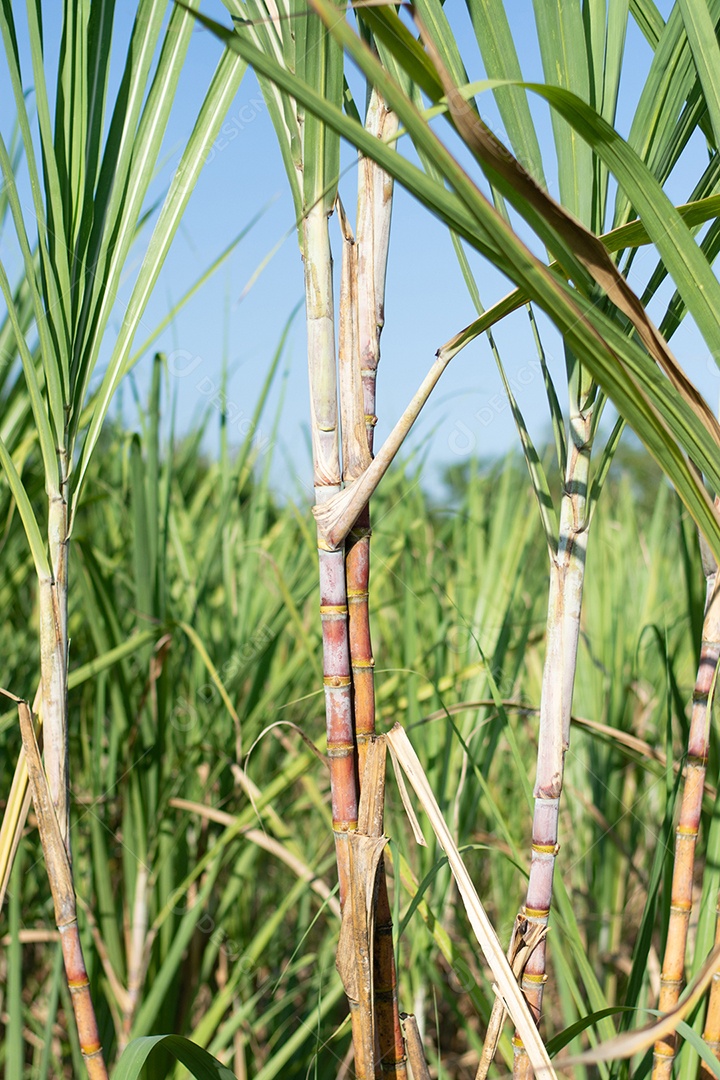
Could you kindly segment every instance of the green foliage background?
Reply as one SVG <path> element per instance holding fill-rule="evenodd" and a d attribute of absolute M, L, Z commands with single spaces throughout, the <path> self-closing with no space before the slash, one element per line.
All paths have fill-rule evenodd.
<path fill-rule="evenodd" d="M 158 359 L 153 400 L 133 431 L 108 428 L 91 471 L 71 566 L 71 741 L 74 855 L 82 928 L 105 1045 L 112 1061 L 124 1038 L 159 1032 L 181 1033 L 254 1076 L 334 1076 L 349 1044 L 349 1029 L 333 961 L 338 917 L 298 873 L 252 839 L 261 830 L 333 890 L 334 874 L 327 771 L 302 738 L 324 746 L 313 539 L 303 508 L 276 499 L 268 480 L 272 449 L 254 459 L 252 443 L 215 461 L 202 452 L 202 439 L 218 414 L 184 439 L 171 444 Z M 507 937 L 522 893 L 531 818 L 523 792 L 533 779 L 546 598 L 544 539 L 522 460 L 468 462 L 448 472 L 445 497 L 430 498 L 423 488 L 421 462 L 407 462 L 377 495 L 373 625 L 382 729 L 401 719 L 419 752 L 501 938 Z M 700 566 L 694 529 L 660 475 L 632 448 L 619 455 L 595 522 L 590 551 L 575 712 L 646 740 L 654 754 L 684 745 L 701 617 Z M 553 922 L 553 974 L 561 994 L 550 1012 L 551 1030 L 561 1030 L 587 1011 L 626 1000 L 630 964 L 640 956 L 642 976 L 629 1004 L 650 999 L 668 896 L 648 890 L 654 867 L 662 882 L 672 851 L 672 835 L 662 823 L 674 782 L 660 762 L 578 724 L 567 766 L 568 793 L 561 825 L 563 890 Z M 402 1001 L 426 1016 L 428 1044 L 442 1075 L 471 1076 L 492 998 L 489 982 L 439 851 L 415 847 L 392 782 L 388 809 Z M 7 1029 L 0 1054 L 23 1061 L 26 1076 L 67 1076 L 68 1051 L 79 1067 L 55 943 L 27 942 L 3 952 L 3 1018 L 23 1016 Z M 32 681 L 36 654 L 34 577 L 15 514 L 7 512 L 4 538 L 1 641 L 10 686 Z M 52 913 L 31 816 L 12 890 L 10 915 L 24 931 L 52 926 Z M 132 1009 L 117 987 L 126 989 L 133 919 L 146 956 Z M 8 790 L 19 745 L 15 715 L 2 716 L 2 790 Z M 659 900 L 648 941 L 637 941 L 643 913 Z M 495 691 L 507 706 L 484 705 Z M 716 748 L 708 774 L 717 779 Z"/>

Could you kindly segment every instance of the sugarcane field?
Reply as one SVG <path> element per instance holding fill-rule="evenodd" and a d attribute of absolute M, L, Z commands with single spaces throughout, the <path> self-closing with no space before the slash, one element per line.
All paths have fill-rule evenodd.
<path fill-rule="evenodd" d="M 19 1080 L 706 1080 L 720 1077 L 720 576 L 720 0 L 3 0 L 0 4 L 0 1028 L 0 1077 Z"/>

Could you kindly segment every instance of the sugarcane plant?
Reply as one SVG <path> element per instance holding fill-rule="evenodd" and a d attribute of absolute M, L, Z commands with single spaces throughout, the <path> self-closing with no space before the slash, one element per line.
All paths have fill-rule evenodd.
<path fill-rule="evenodd" d="M 72 867 L 67 695 L 69 647 L 67 628 L 70 544 L 87 474 L 116 387 L 133 360 L 131 349 L 151 293 L 201 169 L 244 72 L 245 64 L 231 51 L 221 57 L 156 219 L 117 332 L 110 333 L 119 287 L 142 221 L 194 23 L 191 11 L 175 7 L 168 21 L 162 0 L 142 0 L 137 7 L 117 98 L 113 103 L 109 89 L 114 4 L 105 0 L 63 5 L 53 119 L 46 75 L 48 42 L 41 5 L 28 4 L 26 35 L 30 46 L 31 72 L 22 67 L 15 16 L 9 2 L 0 8 L 0 24 L 28 179 L 26 191 L 16 156 L 0 138 L 0 168 L 24 276 L 24 290 L 11 288 L 9 266 L 0 264 L 0 285 L 22 370 L 33 422 L 32 451 L 0 439 L 0 464 L 26 534 L 37 577 L 40 687 L 31 711 L 32 694 L 7 688 L 17 698 L 24 755 L 16 772 L 9 850 L 14 851 L 28 805 L 24 795 L 29 776 L 83 1056 L 90 1077 L 107 1076 L 78 930 Z M 42 471 L 46 498 L 42 516 L 30 498 L 34 470 Z M 37 125 L 36 141 L 25 89 L 32 79 Z M 109 354 L 98 386 L 92 386 L 100 355 Z M 44 750 L 44 767 L 40 759 L 40 731 Z"/>
<path fill-rule="evenodd" d="M 393 8 L 369 6 L 356 15 L 377 52 L 324 0 L 313 0 L 312 7 L 395 113 L 426 167 L 418 168 L 391 147 L 371 141 L 359 123 L 267 50 L 257 49 L 242 29 L 230 42 L 255 68 L 380 164 L 469 244 L 515 281 L 518 290 L 486 312 L 445 347 L 389 439 L 370 465 L 342 490 L 316 501 L 321 541 L 335 549 L 346 539 L 447 362 L 467 343 L 525 301 L 534 300 L 563 333 L 571 392 L 568 446 L 562 440 L 553 390 L 551 400 L 564 491 L 557 530 L 549 530 L 546 493 L 531 459 L 551 555 L 551 584 L 530 882 L 523 917 L 544 924 L 548 917 L 557 844 L 557 812 L 569 732 L 589 516 L 590 448 L 604 400 L 611 399 L 621 415 L 592 482 L 598 495 L 624 421 L 629 422 L 673 483 L 717 558 L 719 516 L 698 472 L 717 490 L 720 427 L 666 344 L 686 310 L 692 314 L 713 355 L 717 357 L 719 287 L 710 265 L 717 252 L 717 231 L 712 229 L 698 246 L 691 231 L 716 213 L 717 155 L 713 155 L 684 208 L 674 208 L 661 188 L 698 125 L 716 146 L 713 63 L 718 57 L 713 18 L 703 3 L 678 5 L 666 24 L 653 10 L 634 15 L 656 54 L 627 143 L 613 130 L 628 13 L 626 4 L 583 15 L 579 4 L 535 5 L 547 84 L 524 85 L 502 4 L 468 4 L 514 154 L 482 122 L 474 96 L 484 85 L 470 83 L 441 5 L 424 1 L 409 8 L 414 29 Z M 560 171 L 561 205 L 545 193 L 535 134 L 524 98 L 530 90 L 551 104 Z M 494 207 L 430 126 L 420 92 L 451 122 L 493 188 Z M 626 283 L 636 248 L 648 242 L 655 244 L 661 259 L 640 300 Z M 549 251 L 550 266 L 534 256 L 509 225 L 504 201 L 525 219 Z M 525 987 L 538 1014 L 545 980 L 543 936 L 525 967 Z M 667 274 L 677 288 L 659 332 L 646 314 L 646 306 Z M 611 175 L 619 182 L 612 230 L 598 240 L 605 223 Z M 515 1069 L 522 1075 L 529 1068 L 520 1051 Z M 535 456 L 520 424 L 526 454 Z M 621 273 L 613 253 L 625 251 Z"/>
<path fill-rule="evenodd" d="M 133 337 L 197 175 L 248 61 L 255 66 L 274 123 L 294 199 L 305 284 L 325 702 L 333 827 L 343 919 L 338 960 L 351 1011 L 356 1073 L 369 1078 L 383 1065 L 402 1078 L 404 1067 L 389 912 L 382 860 L 382 831 L 369 622 L 369 501 L 446 366 L 464 347 L 528 300 L 544 311 L 563 334 L 570 395 L 567 429 L 544 364 L 562 486 L 558 519 L 517 403 L 512 401 L 549 548 L 551 572 L 529 889 L 517 928 L 536 923 L 516 972 L 538 1017 L 545 980 L 545 935 L 558 842 L 558 813 L 577 653 L 588 525 L 623 423 L 619 422 L 593 475 L 589 457 L 604 399 L 611 400 L 670 478 L 716 559 L 720 556 L 720 520 L 704 481 L 720 491 L 719 426 L 666 344 L 685 311 L 691 312 L 713 356 L 720 356 L 720 287 L 711 269 L 719 234 L 712 227 L 699 246 L 692 232 L 718 214 L 716 153 L 683 208 L 674 208 L 661 187 L 698 126 L 715 147 L 720 117 L 713 72 L 720 69 L 716 6 L 683 0 L 665 24 L 650 4 L 633 10 L 656 55 L 628 143 L 613 128 L 628 6 L 535 5 L 547 84 L 526 87 L 501 4 L 470 0 L 469 8 L 513 152 L 488 129 L 475 99 L 484 86 L 471 83 L 441 3 L 424 0 L 405 13 L 371 4 L 358 10 L 359 34 L 332 0 L 285 6 L 227 1 L 235 26 L 225 29 L 178 4 L 164 29 L 164 3 L 140 2 L 118 100 L 104 138 L 112 3 L 65 4 L 54 125 L 44 78 L 44 37 L 37 6 L 28 14 L 42 169 L 38 168 L 11 6 L 4 2 L 0 16 L 38 229 L 37 244 L 28 238 L 12 148 L 0 143 L 0 162 L 28 290 L 12 289 L 5 268 L 0 279 L 33 415 L 35 460 L 3 440 L 0 461 L 26 533 L 38 580 L 41 686 L 34 710 L 28 693 L 15 693 L 25 754 L 89 1074 L 106 1076 L 77 930 L 70 844 L 67 735 L 69 545 L 87 473 L 114 390 L 129 364 Z M 391 177 L 400 182 L 467 244 L 512 280 L 516 291 L 478 316 L 442 349 L 382 448 L 374 448 L 375 394 L 391 201 Z M 196 19 L 215 29 L 227 46 L 161 211 L 98 391 L 89 390 L 165 130 L 182 60 Z M 539 94 L 553 109 L 562 204 L 548 196 L 525 93 Z M 340 136 L 349 139 L 362 153 L 356 232 L 339 200 Z M 688 866 L 681 857 L 664 986 L 676 986 L 682 960 Z M 693 726 L 687 812 L 680 824 L 694 836 L 704 745 L 700 710 Z M 626 283 L 635 249 L 653 243 L 662 260 L 640 299 Z M 362 120 L 342 74 L 344 49 L 360 67 L 370 87 L 367 114 Z M 444 116 L 485 179 L 474 179 L 428 120 Z M 678 289 L 658 332 L 645 307 L 667 274 Z M 343 256 L 337 334 L 330 229 L 335 223 Z M 548 250 L 546 262 L 513 230 L 507 202 Z M 40 520 L 30 493 L 31 464 L 40 459 L 47 500 Z M 611 175 L 619 182 L 612 229 L 602 237 Z M 422 164 L 416 165 L 395 146 L 399 133 L 412 140 Z M 21 821 L 28 781 L 21 772 L 13 804 Z M 516 1073 L 527 1076 L 531 1062 L 517 1045 Z M 45 767 L 40 763 L 39 720 L 45 747 Z"/>
<path fill-rule="evenodd" d="M 359 165 L 357 228 L 355 236 L 339 195 L 340 139 L 317 118 L 265 79 L 261 82 L 291 186 L 304 267 L 315 503 L 320 506 L 364 473 L 372 458 L 375 411 L 375 389 L 384 311 L 384 294 L 392 202 L 392 181 L 373 161 L 361 157 Z M 399 1018 L 391 918 L 382 854 L 371 872 L 377 883 L 376 906 L 364 935 L 357 923 L 369 917 L 355 896 L 359 867 L 353 848 L 358 834 L 358 810 L 368 745 L 375 733 L 374 679 L 368 601 L 370 521 L 368 503 L 359 511 L 347 545 L 330 543 L 318 534 L 318 552 L 327 742 L 341 909 L 345 914 L 337 962 L 350 1004 L 356 1074 L 371 1077 L 382 1062 L 383 1073 L 405 1076 L 405 1058 Z M 345 91 L 342 52 L 320 21 L 303 4 L 271 5 L 252 3 L 227 3 L 236 24 L 256 46 L 307 81 L 323 98 L 340 108 Z M 394 117 L 378 94 L 369 94 L 365 127 L 369 137 L 389 143 L 397 129 Z M 336 334 L 332 260 L 329 221 L 336 208 L 342 249 L 338 328 Z"/>

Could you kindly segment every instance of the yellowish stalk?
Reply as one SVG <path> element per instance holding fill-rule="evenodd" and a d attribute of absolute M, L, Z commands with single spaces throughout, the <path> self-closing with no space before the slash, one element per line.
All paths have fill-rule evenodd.
<path fill-rule="evenodd" d="M 547 928 L 551 907 L 554 870 L 558 849 L 559 802 L 562 790 L 565 754 L 569 745 L 572 701 L 578 649 L 587 539 L 587 491 L 591 447 L 592 411 L 577 408 L 570 417 L 571 442 L 561 503 L 560 526 L 557 551 L 551 554 L 546 651 L 542 683 L 530 872 L 525 905 L 521 913 L 529 927 Z M 521 985 L 536 1022 L 540 1021 L 546 980 L 546 941 L 543 935 L 525 964 Z M 528 1080 L 533 1070 L 521 1036 L 516 1032 L 513 1076 L 518 1080 Z"/>
<path fill-rule="evenodd" d="M 39 580 L 40 646 L 45 759 L 49 787 L 62 838 L 70 858 L 70 842 L 67 711 L 67 667 L 68 663 L 67 612 L 67 543 L 67 505 L 61 492 L 51 492 L 49 497 L 48 518 L 48 537 L 52 578 Z"/>

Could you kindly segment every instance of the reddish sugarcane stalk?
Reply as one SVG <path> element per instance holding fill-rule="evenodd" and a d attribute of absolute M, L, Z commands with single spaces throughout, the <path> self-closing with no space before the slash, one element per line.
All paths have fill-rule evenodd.
<path fill-rule="evenodd" d="M 376 416 L 376 377 L 380 354 L 380 339 L 384 322 L 384 297 L 393 190 L 393 180 L 366 157 L 359 160 L 357 243 L 353 243 L 347 224 L 343 229 L 345 238 L 343 271 L 344 295 L 341 299 L 341 334 L 340 363 L 343 409 L 343 454 L 344 478 L 347 484 L 359 478 L 372 457 Z M 375 716 L 374 661 L 369 623 L 370 513 L 368 503 L 362 509 L 348 537 L 346 556 L 346 576 L 349 611 L 349 638 L 353 685 L 353 702 L 359 778 L 364 776 L 367 748 L 376 731 Z M 376 1073 L 405 1080 L 407 1070 L 398 999 L 392 923 L 384 861 L 381 857 L 378 867 L 374 932 L 374 1002 L 378 1044 Z M 372 92 L 365 127 L 378 138 L 389 139 L 397 131 L 397 119 L 387 108 L 376 91 Z"/>
<path fill-rule="evenodd" d="M 664 1013 L 676 1006 L 684 980 L 685 957 L 692 902 L 695 854 L 700 822 L 709 743 L 710 710 L 708 706 L 720 655 L 720 597 L 717 592 L 717 565 L 708 565 L 706 569 L 706 599 L 699 664 L 693 696 L 693 703 L 688 741 L 688 755 L 676 837 L 670 913 L 660 986 L 659 1009 Z M 670 1080 L 676 1050 L 676 1040 L 673 1034 L 655 1044 L 653 1063 L 653 1080 Z M 712 1001 L 713 994 L 718 999 L 714 981 L 706 1024 L 706 1038 L 709 1024 L 709 1043 L 717 1042 L 717 1018 L 720 1011 L 720 1000 Z"/>
<path fill-rule="evenodd" d="M 318 533 L 318 549 L 327 745 L 331 785 L 332 825 L 335 841 L 341 910 L 348 896 L 350 883 L 349 834 L 356 831 L 358 818 L 358 788 L 353 720 L 344 547 L 331 548 Z M 339 454 L 332 262 L 326 210 L 320 201 L 310 208 L 303 223 L 303 255 L 304 261 L 315 500 L 320 506 L 340 490 L 341 482 Z M 368 1041 L 363 1032 L 358 1002 L 350 1000 L 356 1076 L 361 1080 L 374 1080 L 374 1061 L 366 1052 Z"/>
<path fill-rule="evenodd" d="M 352 712 L 351 676 L 347 625 L 348 617 L 343 547 L 332 549 L 319 536 L 318 547 L 327 741 L 331 781 L 332 815 L 336 846 L 341 907 L 347 893 L 347 833 L 357 828 L 358 798 Z M 303 229 L 303 250 L 305 273 L 309 372 L 310 384 L 315 498 L 321 505 L 339 491 L 341 482 L 337 422 L 337 397 L 332 270 L 327 217 L 323 204 L 319 203 L 308 210 Z"/>
<path fill-rule="evenodd" d="M 587 538 L 587 489 L 591 448 L 592 408 L 584 412 L 578 407 L 570 418 L 571 439 L 561 504 L 558 549 L 551 556 L 546 652 L 541 695 L 538 752 L 530 870 L 525 906 L 521 914 L 530 928 L 547 928 L 551 908 L 553 879 L 558 846 L 559 801 L 562 789 L 565 754 L 569 745 L 572 700 L 578 648 Z M 522 989 L 538 1024 L 541 1016 L 546 975 L 546 943 L 544 935 L 528 957 L 521 982 Z M 533 1075 L 528 1056 L 517 1032 L 514 1039 L 514 1078 L 526 1080 Z"/>

